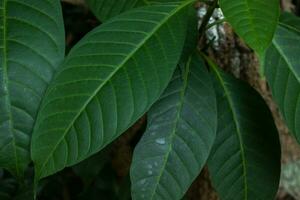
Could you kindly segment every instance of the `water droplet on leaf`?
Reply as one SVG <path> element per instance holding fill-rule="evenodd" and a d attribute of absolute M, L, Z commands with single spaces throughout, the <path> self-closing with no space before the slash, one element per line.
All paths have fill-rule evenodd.
<path fill-rule="evenodd" d="M 158 144 L 161 144 L 162 145 L 166 143 L 166 142 L 165 138 L 159 138 L 154 141 Z"/>

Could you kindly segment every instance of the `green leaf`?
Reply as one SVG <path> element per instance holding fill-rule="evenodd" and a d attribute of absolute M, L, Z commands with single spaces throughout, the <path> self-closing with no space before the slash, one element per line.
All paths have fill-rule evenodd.
<path fill-rule="evenodd" d="M 279 7 L 279 0 L 220 0 L 220 6 L 227 20 L 232 26 L 238 35 L 252 48 L 259 54 L 263 54 L 270 44 L 272 40 L 277 24 L 280 12 Z"/>
<path fill-rule="evenodd" d="M 140 0 L 146 3 L 143 3 L 149 5 L 162 4 L 177 3 L 181 3 L 187 0 Z"/>
<path fill-rule="evenodd" d="M 193 7 L 192 6 L 188 12 L 188 26 L 185 40 L 183 49 L 181 55 L 180 62 L 179 60 L 179 65 L 185 65 L 187 61 L 191 55 L 196 49 L 198 41 L 199 36 L 198 31 L 198 18 L 196 13 L 196 9 Z"/>
<path fill-rule="evenodd" d="M 285 13 L 281 14 L 280 19 L 280 25 L 291 30 L 293 30 L 300 33 L 300 18 L 296 16 L 293 14 L 287 12 L 283 12 Z"/>
<path fill-rule="evenodd" d="M 181 199 L 203 167 L 208 157 L 215 138 L 217 125 L 216 99 L 212 83 L 204 62 L 197 55 L 193 55 L 188 61 L 186 65 L 186 69 L 176 71 L 171 82 L 159 100 L 150 110 L 148 118 L 148 126 L 145 133 L 135 149 L 131 169 L 132 191 L 133 199 L 144 199 L 155 200 L 166 199 L 174 200 Z"/>
<path fill-rule="evenodd" d="M 300 49 L 300 36 L 298 31 L 300 30 L 287 28 L 288 24 L 284 26 L 278 26 L 277 31 L 273 40 L 272 44 L 266 53 L 265 62 L 265 74 L 268 82 L 272 91 L 273 98 L 277 104 L 286 123 L 291 132 L 292 132 L 300 144 L 300 59 L 299 55 Z"/>
<path fill-rule="evenodd" d="M 128 128 L 147 111 L 152 104 L 157 100 L 169 81 L 179 59 L 185 37 L 187 20 L 187 9 L 193 1 L 191 0 L 179 5 L 177 4 L 158 6 L 151 6 L 133 10 L 117 17 L 97 28 L 90 33 L 72 49 L 48 90 L 41 107 L 32 140 L 32 155 L 35 165 L 36 179 L 52 174 L 64 168 L 75 164 L 100 150 L 116 138 Z"/>
<path fill-rule="evenodd" d="M 209 159 L 208 165 L 213 185 L 220 196 L 222 200 L 265 200 L 274 199 L 278 189 L 280 174 L 280 148 L 279 137 L 271 114 L 265 102 L 256 91 L 246 84 L 221 71 L 210 61 L 208 61 L 211 66 L 215 76 L 215 89 L 217 94 L 218 128 L 216 140 Z"/>
<path fill-rule="evenodd" d="M 0 167 L 6 168 L 17 177 L 22 177 L 25 169 L 30 160 L 30 140 L 37 113 L 41 100 L 48 85 L 57 67 L 62 61 L 64 57 L 64 30 L 63 21 L 61 13 L 60 1 L 56 0 L 50 1 L 24 0 L 0 0 Z"/>
<path fill-rule="evenodd" d="M 172 3 L 179 3 L 185 1 L 183 0 L 86 0 L 87 3 L 89 7 L 96 17 L 102 22 L 104 22 L 124 12 L 137 7 L 151 5 L 151 4 Z"/>
<path fill-rule="evenodd" d="M 131 9 L 138 6 L 139 5 L 147 5 L 141 0 L 86 0 L 87 3 L 92 12 L 93 12 L 100 21 L 104 22 L 113 17 L 123 12 Z"/>

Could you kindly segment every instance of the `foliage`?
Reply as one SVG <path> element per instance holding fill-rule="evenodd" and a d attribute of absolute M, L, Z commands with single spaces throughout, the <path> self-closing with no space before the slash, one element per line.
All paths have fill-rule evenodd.
<path fill-rule="evenodd" d="M 300 78 L 299 57 L 298 53 L 300 49 L 300 19 L 291 15 L 286 14 L 281 17 L 281 22 L 278 27 L 272 43 L 266 54 L 265 63 L 265 73 L 271 88 L 274 99 L 279 107 L 284 118 L 290 130 L 294 135 L 296 139 L 300 142 Z"/>
<path fill-rule="evenodd" d="M 146 198 L 153 199 L 164 199 L 169 198 L 176 199 L 180 199 L 184 194 L 205 164 L 214 141 L 216 133 L 217 115 L 215 94 L 213 91 L 212 81 L 201 58 L 197 54 L 191 56 L 181 70 L 176 70 L 171 81 L 158 101 L 152 107 L 148 115 L 148 126 L 146 131 L 136 148 L 131 169 L 132 191 L 133 199 L 142 199 Z M 165 187 L 171 183 L 172 187 Z"/>
<path fill-rule="evenodd" d="M 247 84 L 231 76 L 218 67 L 208 55 L 207 45 L 197 45 L 198 40 L 205 43 L 205 31 L 210 25 L 209 20 L 215 8 L 220 7 L 224 14 L 225 20 L 259 57 L 274 98 L 291 132 L 300 143 L 300 18 L 284 12 L 280 18 L 279 2 L 275 0 L 221 0 L 205 1 L 208 11 L 202 22 L 198 37 L 196 12 L 194 8 L 196 0 L 87 0 L 88 5 L 102 24 L 87 34 L 65 55 L 65 41 L 62 11 L 59 0 L 0 0 L 0 167 L 6 170 L 0 170 L 0 199 L 31 199 L 36 195 L 42 199 L 94 199 L 100 196 L 109 199 L 119 199 L 180 200 L 207 163 L 213 184 L 221 199 L 240 200 L 273 199 L 278 189 L 280 174 L 280 146 L 278 134 L 268 107 L 258 93 Z M 129 176 L 121 179 L 113 172 L 110 160 L 110 144 L 146 113 L 148 118 L 146 131 L 135 148 Z M 65 188 L 67 183 L 81 182 L 83 190 L 66 193 Z"/>
<path fill-rule="evenodd" d="M 222 199 L 273 199 L 276 193 L 279 181 L 277 176 L 280 174 L 280 145 L 278 139 L 278 135 L 271 114 L 262 98 L 250 87 L 246 84 L 233 78 L 219 69 L 210 61 L 208 61 L 214 72 L 215 82 L 215 86 L 217 97 L 218 123 L 217 136 L 214 147 L 210 154 L 210 158 L 208 162 L 208 166 L 211 173 L 212 182 L 219 193 Z M 268 184 L 267 188 L 263 187 Z"/>

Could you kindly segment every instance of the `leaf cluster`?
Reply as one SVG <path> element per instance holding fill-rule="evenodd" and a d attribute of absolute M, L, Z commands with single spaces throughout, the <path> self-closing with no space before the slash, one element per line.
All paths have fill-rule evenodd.
<path fill-rule="evenodd" d="M 280 16 L 279 2 L 275 0 L 223 0 L 205 1 L 208 10 L 199 30 L 195 7 L 196 0 L 87 0 L 88 5 L 102 24 L 87 34 L 65 55 L 65 31 L 60 0 L 0 0 L 0 167 L 8 171 L 19 180 L 20 185 L 12 178 L 0 180 L 0 199 L 9 199 L 17 186 L 29 197 L 15 195 L 14 199 L 21 198 L 30 198 L 34 195 L 30 187 L 41 196 L 48 196 L 39 189 L 48 185 L 56 185 L 57 190 L 63 190 L 67 178 L 56 173 L 72 166 L 71 172 L 82 178 L 85 190 L 75 199 L 92 199 L 103 194 L 107 199 L 162 200 L 175 200 L 183 198 L 188 189 L 207 163 L 211 176 L 212 182 L 221 199 L 227 200 L 272 200 L 278 189 L 280 173 L 280 146 L 278 133 L 271 114 L 263 98 L 249 85 L 225 72 L 214 63 L 205 50 L 198 47 L 199 37 L 203 39 L 206 29 L 211 27 L 209 20 L 215 8 L 220 7 L 225 16 L 223 20 L 230 24 L 239 37 L 258 55 L 273 96 L 292 134 L 300 143 L 300 18 L 286 12 Z M 107 159 L 107 152 L 102 150 L 147 113 L 147 128 L 134 150 L 130 174 L 123 184 L 119 184 Z M 127 189 L 131 181 L 131 192 Z M 1 177 L 9 176 L 5 172 Z"/>

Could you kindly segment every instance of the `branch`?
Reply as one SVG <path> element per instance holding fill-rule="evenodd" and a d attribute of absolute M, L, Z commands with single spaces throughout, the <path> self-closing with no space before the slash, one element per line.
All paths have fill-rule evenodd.
<path fill-rule="evenodd" d="M 212 16 L 215 9 L 216 7 L 217 9 L 218 4 L 218 0 L 214 0 L 208 8 L 207 12 L 202 21 L 201 28 L 200 26 L 199 32 L 199 36 L 201 39 L 204 34 L 206 30 L 206 28 L 208 24 L 211 17 Z"/>

